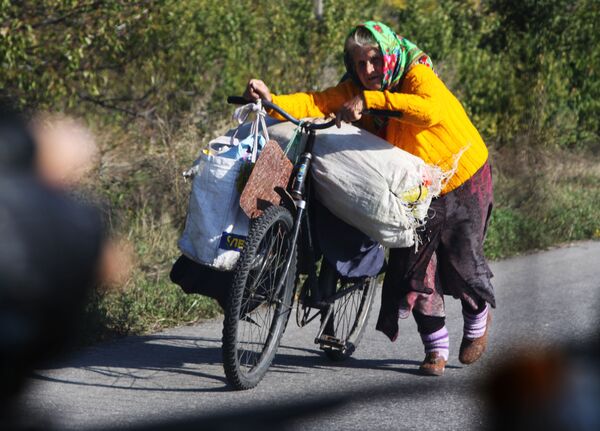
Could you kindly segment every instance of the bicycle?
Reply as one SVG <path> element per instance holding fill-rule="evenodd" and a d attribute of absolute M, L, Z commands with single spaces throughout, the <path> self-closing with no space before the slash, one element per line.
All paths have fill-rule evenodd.
<path fill-rule="evenodd" d="M 318 275 L 308 214 L 310 182 L 309 176 L 316 131 L 328 128 L 335 124 L 335 120 L 320 124 L 301 122 L 271 102 L 263 100 L 262 105 L 277 112 L 289 121 L 300 127 L 300 132 L 307 136 L 306 145 L 295 166 L 286 192 L 280 193 L 282 200 L 281 205 L 268 207 L 262 215 L 252 220 L 248 236 L 234 273 L 234 279 L 225 311 L 223 334 L 223 363 L 227 380 L 236 389 L 251 389 L 259 383 L 270 366 L 287 325 L 296 296 L 298 300 L 296 319 L 301 328 L 319 316 L 322 321 L 315 341 L 331 360 L 340 361 L 350 357 L 358 346 L 366 325 L 372 305 L 376 288 L 376 278 L 347 279 L 343 277 L 323 258 Z M 307 279 L 296 294 L 298 252 L 301 235 L 308 268 Z M 247 100 L 240 97 L 229 97 L 227 101 L 233 104 L 248 104 Z M 386 111 L 370 111 L 371 114 L 390 114 Z"/>

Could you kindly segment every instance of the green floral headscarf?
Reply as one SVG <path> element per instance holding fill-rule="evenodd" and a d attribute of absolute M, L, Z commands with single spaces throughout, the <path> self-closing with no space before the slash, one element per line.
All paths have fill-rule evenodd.
<path fill-rule="evenodd" d="M 373 35 L 379 46 L 383 56 L 383 77 L 381 87 L 381 91 L 394 89 L 402 80 L 407 71 L 415 64 L 423 64 L 433 69 L 433 65 L 431 59 L 420 49 L 415 44 L 404 38 L 399 36 L 386 25 L 380 22 L 372 21 L 367 21 L 353 29 L 350 34 L 354 33 L 358 27 L 364 27 Z M 345 53 L 345 62 L 348 73 L 357 81 L 350 53 Z"/>

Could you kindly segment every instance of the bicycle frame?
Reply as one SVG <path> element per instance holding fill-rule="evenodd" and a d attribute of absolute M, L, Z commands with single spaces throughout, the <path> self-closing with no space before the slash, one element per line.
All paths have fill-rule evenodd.
<path fill-rule="evenodd" d="M 351 356 L 359 343 L 371 310 L 375 292 L 374 277 L 343 278 L 327 260 L 323 260 L 319 272 L 317 268 L 318 251 L 312 235 L 310 201 L 312 193 L 310 175 L 313 149 L 316 137 L 316 130 L 328 128 L 335 124 L 335 120 L 321 124 L 300 122 L 269 102 L 263 101 L 258 106 L 265 105 L 300 127 L 301 138 L 307 137 L 306 145 L 293 170 L 285 190 L 276 189 L 282 198 L 279 205 L 271 206 L 252 221 L 247 242 L 236 267 L 228 302 L 225 307 L 223 334 L 223 365 L 228 381 L 237 389 L 248 389 L 256 386 L 267 371 L 275 355 L 293 306 L 295 288 L 298 281 L 294 274 L 308 274 L 308 278 L 302 287 L 296 317 L 300 326 L 304 326 L 317 316 L 321 316 L 321 324 L 315 342 L 330 360 L 341 361 Z M 230 97 L 228 103 L 247 104 L 246 99 Z M 296 272 L 298 254 L 303 265 Z M 255 263 L 262 260 L 262 266 L 256 273 Z M 264 289 L 265 294 L 257 293 L 259 286 Z M 311 310 L 317 310 L 311 318 Z"/>
<path fill-rule="evenodd" d="M 308 210 L 310 190 L 310 172 L 313 155 L 312 154 L 316 138 L 316 130 L 326 129 L 335 125 L 335 120 L 322 123 L 303 123 L 292 117 L 280 108 L 268 101 L 262 100 L 262 105 L 277 112 L 289 121 L 300 127 L 300 133 L 307 135 L 307 141 L 304 150 L 295 165 L 288 189 L 289 193 L 284 194 L 287 198 L 289 209 L 293 211 L 294 222 L 291 239 L 291 246 L 286 257 L 286 264 L 283 275 L 277 285 L 275 291 L 278 295 L 284 285 L 290 269 L 292 257 L 297 250 L 300 242 L 300 236 L 302 231 L 306 232 L 305 258 L 309 259 L 309 268 L 308 273 L 310 292 L 305 295 L 302 305 L 304 312 L 301 322 L 297 322 L 300 326 L 304 326 L 319 316 L 323 316 L 322 323 L 315 339 L 316 344 L 324 331 L 328 319 L 333 311 L 332 305 L 334 301 L 357 290 L 360 286 L 354 286 L 332 294 L 324 298 L 318 286 L 316 265 L 317 261 L 314 250 Z M 227 99 L 228 103 L 243 104 L 251 103 L 244 98 L 232 96 Z M 401 113 L 391 113 L 387 111 L 371 110 L 364 113 L 377 115 L 400 116 Z M 310 317 L 310 309 L 318 310 L 314 315 Z"/>

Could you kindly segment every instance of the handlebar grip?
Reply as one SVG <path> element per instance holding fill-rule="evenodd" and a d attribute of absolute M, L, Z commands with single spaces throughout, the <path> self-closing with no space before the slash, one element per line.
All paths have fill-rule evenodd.
<path fill-rule="evenodd" d="M 370 115 L 387 117 L 394 118 L 398 118 L 402 117 L 403 113 L 399 111 L 382 110 L 378 109 L 368 109 L 363 111 L 363 114 L 367 114 Z"/>
<path fill-rule="evenodd" d="M 227 99 L 227 103 L 230 104 L 245 105 L 253 102 L 248 100 L 243 97 L 239 96 L 228 96 Z"/>

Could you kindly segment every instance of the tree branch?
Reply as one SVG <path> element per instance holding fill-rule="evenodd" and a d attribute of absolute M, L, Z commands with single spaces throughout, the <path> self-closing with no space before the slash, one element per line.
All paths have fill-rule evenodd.
<path fill-rule="evenodd" d="M 94 98 L 90 96 L 77 93 L 79 98 L 84 101 L 89 102 L 107 109 L 119 112 L 124 113 L 132 117 L 139 118 L 147 118 L 147 115 L 144 115 L 135 111 L 130 110 L 113 104 L 105 100 Z"/>

